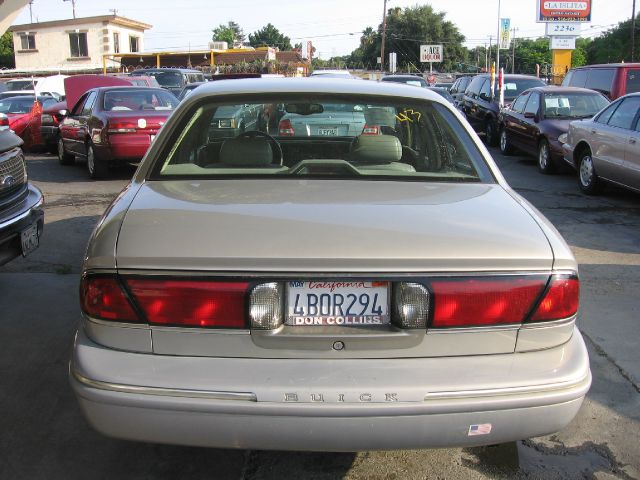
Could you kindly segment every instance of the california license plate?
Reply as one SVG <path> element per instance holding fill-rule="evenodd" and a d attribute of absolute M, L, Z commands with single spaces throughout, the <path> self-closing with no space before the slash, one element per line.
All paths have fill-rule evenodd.
<path fill-rule="evenodd" d="M 285 322 L 288 325 L 349 326 L 382 325 L 390 323 L 389 308 L 389 282 L 351 281 L 292 281 L 287 283 L 287 316 Z"/>
<path fill-rule="evenodd" d="M 21 232 L 21 237 L 22 255 L 26 257 L 27 255 L 31 253 L 38 248 L 39 244 L 39 237 L 37 224 L 34 224 L 29 227 Z"/>
<path fill-rule="evenodd" d="M 318 128 L 318 135 L 321 136 L 338 136 L 338 129 L 339 128 L 336 127 L 332 128 Z"/>

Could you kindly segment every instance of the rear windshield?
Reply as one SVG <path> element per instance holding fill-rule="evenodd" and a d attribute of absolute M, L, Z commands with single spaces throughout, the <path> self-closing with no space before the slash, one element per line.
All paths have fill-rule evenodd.
<path fill-rule="evenodd" d="M 551 94 L 545 94 L 544 100 L 545 118 L 584 118 L 591 117 L 608 105 L 609 101 L 600 94 L 576 93 L 555 93 Z"/>
<path fill-rule="evenodd" d="M 504 96 L 505 100 L 513 100 L 524 91 L 530 88 L 541 86 L 545 85 L 543 81 L 535 79 L 505 79 L 504 84 Z M 498 92 L 498 85 L 496 81 L 496 92 Z"/>
<path fill-rule="evenodd" d="M 626 71 L 626 89 L 625 93 L 634 93 L 640 91 L 640 70 L 636 69 L 631 69 Z"/>
<path fill-rule="evenodd" d="M 5 99 L 0 100 L 0 113 L 29 113 L 34 106 L 35 98 L 14 97 L 10 97 Z"/>
<path fill-rule="evenodd" d="M 323 97 L 313 100 L 308 96 L 228 104 L 214 103 L 212 97 L 174 128 L 173 137 L 153 168 L 153 177 L 252 176 L 368 179 L 383 178 L 464 182 L 490 181 L 490 173 L 471 137 L 448 108 L 435 102 L 415 101 L 372 102 L 370 98 L 357 101 Z"/>
<path fill-rule="evenodd" d="M 7 90 L 13 91 L 24 90 L 32 90 L 35 88 L 33 80 L 11 80 L 13 81 L 8 81 L 4 84 L 7 86 Z"/>
<path fill-rule="evenodd" d="M 145 89 L 136 90 L 118 90 L 105 92 L 104 99 L 104 110 L 109 111 L 148 110 L 172 110 L 177 106 L 178 102 L 174 95 L 166 91 L 160 90 Z"/>
<path fill-rule="evenodd" d="M 146 73 L 144 74 L 150 76 L 156 79 L 160 86 L 166 88 L 181 88 L 184 84 L 183 77 L 180 72 L 155 72 L 151 71 Z"/>

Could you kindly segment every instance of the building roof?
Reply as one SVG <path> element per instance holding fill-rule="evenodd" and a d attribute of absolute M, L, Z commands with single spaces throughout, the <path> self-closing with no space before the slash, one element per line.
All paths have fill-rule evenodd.
<path fill-rule="evenodd" d="M 78 25 L 84 25 L 90 23 L 100 23 L 105 22 L 134 29 L 145 30 L 152 28 L 152 25 L 117 15 L 103 15 L 101 16 L 85 17 L 41 22 L 17 25 L 13 25 L 7 30 L 13 32 L 35 30 L 43 28 L 56 27 L 62 27 Z"/>
<path fill-rule="evenodd" d="M 276 61 L 283 63 L 300 63 L 306 61 L 302 57 L 299 51 L 293 50 L 291 51 L 280 51 L 276 52 Z"/>
<path fill-rule="evenodd" d="M 243 62 L 252 62 L 260 60 L 268 60 L 268 55 L 266 50 L 250 50 L 243 52 L 215 53 L 215 63 L 217 64 L 232 65 Z"/>

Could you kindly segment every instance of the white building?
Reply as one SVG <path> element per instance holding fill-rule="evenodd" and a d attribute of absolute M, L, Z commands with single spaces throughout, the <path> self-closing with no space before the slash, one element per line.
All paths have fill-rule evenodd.
<path fill-rule="evenodd" d="M 33 72 L 83 71 L 103 69 L 103 54 L 135 53 L 144 51 L 144 31 L 150 29 L 151 25 L 116 15 L 97 16 L 19 25 L 14 25 L 9 28 L 13 35 L 16 71 Z M 105 61 L 107 67 L 119 67 L 118 63 L 109 59 Z"/>

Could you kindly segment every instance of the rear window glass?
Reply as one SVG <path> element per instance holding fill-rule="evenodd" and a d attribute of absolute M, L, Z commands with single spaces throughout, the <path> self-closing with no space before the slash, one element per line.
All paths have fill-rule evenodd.
<path fill-rule="evenodd" d="M 582 70 L 575 70 L 571 76 L 569 86 L 579 87 L 583 87 L 585 86 L 588 74 L 588 70 L 584 69 Z"/>
<path fill-rule="evenodd" d="M 35 101 L 35 97 L 27 98 L 29 97 L 10 97 L 5 99 L 0 100 L 0 113 L 10 114 L 13 113 L 29 113 L 33 107 Z"/>
<path fill-rule="evenodd" d="M 161 90 L 152 90 L 147 88 L 138 90 L 118 90 L 105 92 L 104 97 L 104 110 L 109 111 L 153 110 L 171 110 L 175 108 L 178 102 L 176 98 L 168 92 Z"/>
<path fill-rule="evenodd" d="M 472 139 L 454 115 L 443 105 L 427 101 L 398 101 L 379 103 L 367 99 L 360 101 L 320 98 L 313 100 L 307 96 L 293 99 L 271 99 L 267 101 L 220 104 L 209 99 L 176 127 L 168 151 L 158 156 L 159 163 L 153 169 L 155 177 L 244 176 L 342 178 L 363 180 L 379 178 L 464 182 L 490 181 L 489 171 Z"/>
<path fill-rule="evenodd" d="M 636 69 L 632 70 L 627 70 L 626 75 L 626 88 L 625 93 L 634 93 L 640 91 L 640 70 Z"/>
<path fill-rule="evenodd" d="M 144 74 L 150 76 L 156 79 L 160 86 L 166 88 L 178 88 L 183 86 L 185 82 L 184 82 L 182 74 L 179 72 L 157 72 L 149 71 Z"/>
<path fill-rule="evenodd" d="M 615 69 L 594 68 L 590 70 L 585 86 L 588 88 L 599 91 L 608 95 L 611 93 L 611 90 L 615 73 Z"/>

